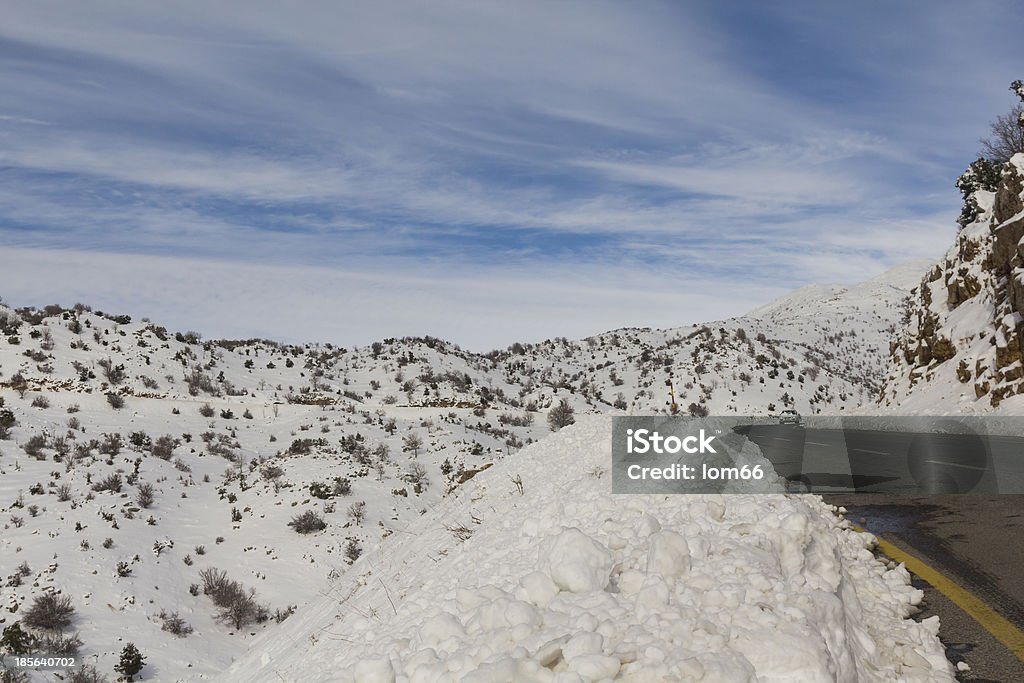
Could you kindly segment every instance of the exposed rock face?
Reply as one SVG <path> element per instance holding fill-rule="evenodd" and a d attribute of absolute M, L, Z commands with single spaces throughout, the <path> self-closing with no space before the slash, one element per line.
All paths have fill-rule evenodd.
<path fill-rule="evenodd" d="M 1007 296 L 1009 300 L 1010 312 L 1020 313 L 1024 312 L 1024 286 L 1021 281 L 1023 262 L 1021 241 L 1024 236 L 1024 203 L 1021 198 L 1024 182 L 1024 175 L 1019 167 L 1011 166 L 1015 172 L 1004 174 L 1004 183 L 996 195 L 994 205 L 993 229 L 994 239 L 993 249 L 994 271 L 1000 278 L 1007 278 Z"/>
<path fill-rule="evenodd" d="M 1024 393 L 1024 209 L 1024 154 L 1018 154 L 1004 166 L 1000 184 L 995 192 L 977 191 L 974 196 L 980 211 L 976 220 L 963 228 L 943 260 L 928 272 L 908 302 L 904 318 L 905 327 L 892 345 L 893 368 L 883 388 L 879 403 L 893 405 L 904 403 L 908 397 L 937 379 L 974 387 L 961 395 L 959 401 L 986 401 L 989 407 L 996 407 L 1007 397 Z"/>

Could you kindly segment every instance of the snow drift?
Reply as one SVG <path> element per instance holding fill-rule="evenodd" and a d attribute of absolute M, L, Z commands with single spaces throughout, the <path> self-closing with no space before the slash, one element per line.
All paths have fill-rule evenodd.
<path fill-rule="evenodd" d="M 394 534 L 323 592 L 323 597 L 261 640 L 223 675 L 225 681 L 540 681 L 953 681 L 938 635 L 938 619 L 908 620 L 921 596 L 902 566 L 889 569 L 873 557 L 871 535 L 857 533 L 817 496 L 759 495 L 611 495 L 609 476 L 611 431 L 609 418 L 591 416 L 477 475 L 404 530 Z"/>

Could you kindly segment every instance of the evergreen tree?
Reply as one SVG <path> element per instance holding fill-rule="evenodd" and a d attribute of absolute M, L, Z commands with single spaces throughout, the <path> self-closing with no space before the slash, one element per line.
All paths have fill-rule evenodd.
<path fill-rule="evenodd" d="M 130 683 L 134 680 L 134 676 L 139 673 L 145 664 L 145 658 L 133 643 L 129 642 L 124 648 L 121 653 L 119 662 L 114 668 L 119 673 Z"/>
<path fill-rule="evenodd" d="M 0 410 L 0 439 L 8 439 L 10 430 L 16 423 L 16 420 L 12 411 L 5 408 Z"/>
<path fill-rule="evenodd" d="M 984 158 L 977 158 L 957 180 L 956 184 L 963 196 L 964 201 L 958 222 L 963 228 L 977 219 L 981 212 L 974 195 L 977 191 L 982 190 L 991 192 L 997 190 L 1001 177 L 1001 168 L 1000 164 Z"/>
<path fill-rule="evenodd" d="M 10 654 L 19 655 L 30 653 L 34 646 L 34 639 L 32 635 L 22 629 L 19 622 L 15 622 L 3 630 L 2 637 L 0 637 L 0 650 Z"/>

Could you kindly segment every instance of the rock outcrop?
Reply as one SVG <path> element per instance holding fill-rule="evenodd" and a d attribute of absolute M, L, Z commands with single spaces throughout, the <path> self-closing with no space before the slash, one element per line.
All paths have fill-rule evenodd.
<path fill-rule="evenodd" d="M 1024 154 L 1019 154 L 1005 164 L 996 191 L 978 190 L 970 197 L 977 207 L 977 216 L 960 231 L 944 259 L 927 273 L 906 304 L 903 328 L 891 345 L 893 368 L 883 387 L 879 403 L 889 406 L 911 404 L 915 410 L 927 409 L 927 403 L 911 400 L 914 394 L 929 395 L 937 411 L 979 403 L 977 410 L 992 410 L 1008 397 L 1024 393 L 1024 201 Z M 961 384 L 959 393 L 952 389 L 953 384 Z M 929 392 L 929 385 L 938 391 Z"/>

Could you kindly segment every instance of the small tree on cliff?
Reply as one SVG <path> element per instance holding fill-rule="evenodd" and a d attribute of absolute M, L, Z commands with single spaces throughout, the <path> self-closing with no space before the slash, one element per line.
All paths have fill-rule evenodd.
<path fill-rule="evenodd" d="M 1010 88 L 1021 100 L 1021 104 L 1016 105 L 1011 111 L 1004 115 L 998 117 L 990 125 L 991 134 L 986 138 L 981 139 L 981 155 L 987 159 L 998 164 L 1006 163 L 1014 154 L 1024 152 L 1024 82 L 1017 80 L 1011 84 Z"/>
<path fill-rule="evenodd" d="M 957 179 L 956 184 L 963 196 L 963 204 L 960 216 L 957 221 L 961 227 L 965 227 L 976 220 L 981 212 L 975 194 L 978 190 L 993 191 L 997 189 L 1001 174 L 1001 164 L 984 158 L 980 156 L 976 161 L 972 162 L 966 171 Z"/>
<path fill-rule="evenodd" d="M 958 223 L 963 227 L 976 220 L 981 213 L 975 194 L 978 190 L 995 191 L 1000 183 L 1002 166 L 1015 154 L 1024 152 L 1024 82 L 1016 80 L 1009 87 L 1022 101 L 1008 113 L 999 117 L 990 125 L 991 133 L 989 137 L 981 139 L 981 154 L 957 180 L 956 185 L 961 191 L 964 202 Z"/>

